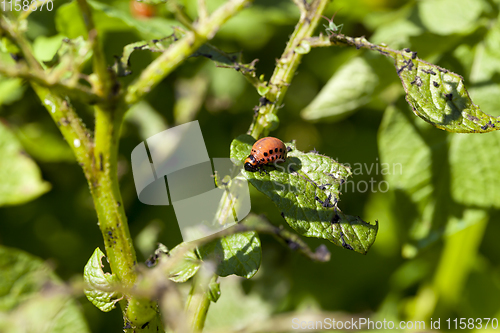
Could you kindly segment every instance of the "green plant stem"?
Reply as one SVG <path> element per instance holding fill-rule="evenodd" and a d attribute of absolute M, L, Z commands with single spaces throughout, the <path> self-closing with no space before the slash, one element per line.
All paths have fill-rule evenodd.
<path fill-rule="evenodd" d="M 136 262 L 135 252 L 130 235 L 117 179 L 117 161 L 119 134 L 124 112 L 106 109 L 99 104 L 95 109 L 96 123 L 95 127 L 94 170 L 95 176 L 90 186 L 99 219 L 99 226 L 103 235 L 108 259 L 112 272 L 116 274 L 125 287 L 131 287 L 135 281 L 136 277 L 134 266 Z"/>
<path fill-rule="evenodd" d="M 94 177 L 90 187 L 99 221 L 99 227 L 103 236 L 107 257 L 112 273 L 117 276 L 124 290 L 130 290 L 134 285 L 138 276 L 136 255 L 129 229 L 120 191 L 117 175 L 117 162 L 120 129 L 125 109 L 124 104 L 121 103 L 112 107 L 106 107 L 102 105 L 95 105 L 96 125 L 95 129 L 94 168 Z M 146 298 L 133 296 L 125 292 L 126 298 L 120 302 L 125 322 L 128 328 L 126 332 L 155 332 L 161 330 L 162 326 L 161 318 L 156 310 L 156 302 Z"/>
<path fill-rule="evenodd" d="M 306 6 L 300 6 L 301 11 L 301 17 L 293 32 L 281 57 L 277 62 L 277 65 L 268 85 L 270 89 L 265 95 L 266 99 L 271 102 L 260 107 L 259 111 L 248 133 L 256 139 L 269 133 L 272 123 L 269 116 L 277 113 L 278 109 L 281 105 L 285 95 L 304 54 L 295 51 L 302 43 L 312 36 L 327 5 L 330 0 L 316 0 Z"/>
<path fill-rule="evenodd" d="M 201 270 L 195 278 L 186 304 L 187 313 L 190 320 L 190 327 L 193 332 L 201 332 L 204 327 L 207 314 L 211 303 L 209 286 L 211 282 L 215 282 L 218 278 L 216 274 Z"/>
<path fill-rule="evenodd" d="M 173 44 L 160 56 L 152 62 L 128 88 L 125 97 L 126 104 L 134 104 L 146 94 L 150 91 L 180 64 L 203 44 L 214 36 L 220 26 L 251 2 L 251 0 L 230 0 L 211 14 L 209 18 L 200 22 L 194 26 L 194 31 L 187 32 L 184 37 Z"/>
<path fill-rule="evenodd" d="M 59 81 L 55 81 L 49 80 L 47 75 L 42 71 L 34 71 L 25 65 L 23 64 L 18 64 L 14 66 L 11 66 L 0 64 L 0 74 L 1 74 L 7 77 L 18 78 L 22 78 L 38 84 L 54 91 L 61 95 L 68 95 L 68 96 L 90 104 L 94 104 L 102 101 L 102 98 L 94 93 L 87 87 L 80 84 L 68 85 Z"/>
<path fill-rule="evenodd" d="M 191 318 L 190 326 L 193 332 L 200 332 L 203 330 L 206 318 L 211 301 L 208 297 L 206 290 L 205 292 L 199 291 L 201 292 L 196 292 L 190 295 L 187 303 L 188 307 L 187 311 Z"/>
<path fill-rule="evenodd" d="M 93 178 L 92 154 L 94 146 L 92 141 L 90 132 L 86 129 L 84 125 L 69 102 L 65 99 L 54 93 L 48 88 L 32 82 L 31 85 L 52 118 L 56 124 L 75 155 L 77 161 L 82 168 L 85 175 L 88 180 Z"/>
<path fill-rule="evenodd" d="M 115 78 L 108 69 L 105 58 L 95 26 L 93 19 L 91 10 L 86 0 L 77 0 L 88 34 L 88 38 L 92 41 L 93 57 L 93 69 L 97 78 L 94 83 L 94 87 L 100 96 L 111 98 L 112 87 L 116 84 Z"/>
<path fill-rule="evenodd" d="M 98 217 L 100 230 L 103 236 L 107 257 L 113 274 L 120 280 L 121 286 L 124 290 L 132 288 L 137 279 L 138 274 L 135 266 L 137 262 L 136 255 L 129 229 L 119 186 L 117 174 L 119 138 L 121 126 L 126 107 L 119 95 L 115 93 L 113 88 L 117 86 L 116 77 L 109 71 L 92 17 L 92 13 L 86 0 L 77 0 L 93 47 L 93 66 L 94 74 L 91 75 L 94 88 L 104 101 L 94 106 L 95 116 L 95 146 L 93 152 L 93 177 L 89 184 Z M 156 303 L 144 298 L 127 296 L 128 299 L 120 302 L 125 322 L 130 332 L 156 332 L 162 328 L 161 320 L 156 311 Z"/>
<path fill-rule="evenodd" d="M 23 60 L 15 70 L 25 70 L 33 88 L 57 125 L 73 151 L 79 164 L 82 168 L 89 184 L 112 273 L 120 280 L 123 290 L 131 289 L 137 279 L 136 256 L 129 230 L 119 187 L 117 172 L 117 161 L 120 129 L 126 108 L 125 103 L 113 93 L 114 78 L 109 73 L 92 23 L 88 23 L 89 35 L 94 34 L 94 73 L 92 77 L 99 95 L 99 103 L 95 105 L 95 136 L 94 141 L 68 100 L 61 94 L 68 92 L 53 88 L 43 77 L 43 68 L 34 57 L 29 45 L 21 33 L 17 33 L 16 26 L 0 16 L 0 29 L 20 48 Z M 121 302 L 125 322 L 131 323 L 129 332 L 155 332 L 162 327 L 161 320 L 156 311 L 156 303 L 145 299 L 127 295 Z M 79 0 L 82 11 L 86 11 L 85 20 L 91 22 L 90 11 L 85 1 Z M 134 304 L 136 311 L 132 317 L 128 315 L 129 304 Z"/>
<path fill-rule="evenodd" d="M 24 59 L 29 66 L 31 71 L 35 71 L 38 72 L 42 71 L 42 67 L 33 55 L 31 47 L 28 42 L 23 36 L 22 32 L 19 31 L 19 27 L 15 24 L 13 20 L 9 20 L 4 17 L 0 14 L 0 35 L 4 34 L 19 47 Z"/>

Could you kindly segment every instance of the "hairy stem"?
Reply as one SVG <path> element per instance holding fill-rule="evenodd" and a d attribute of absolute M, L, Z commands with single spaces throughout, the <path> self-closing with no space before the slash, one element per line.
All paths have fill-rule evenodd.
<path fill-rule="evenodd" d="M 224 23 L 251 2 L 251 0 L 230 0 L 218 9 L 208 18 L 200 22 L 194 26 L 194 31 L 187 32 L 184 37 L 177 41 L 171 46 L 159 57 L 155 60 L 141 73 L 140 77 L 129 86 L 126 93 L 125 98 L 126 103 L 133 104 L 154 88 L 157 84 L 176 68 L 188 57 L 193 53 L 204 43 L 213 37 L 223 23 Z"/>
<path fill-rule="evenodd" d="M 283 101 L 284 97 L 293 78 L 304 54 L 303 52 L 296 52 L 296 49 L 305 41 L 312 36 L 316 28 L 324 10 L 329 2 L 329 0 L 316 0 L 308 5 L 304 4 L 300 6 L 301 12 L 301 17 L 293 32 L 281 57 L 277 62 L 277 65 L 269 82 L 269 91 L 264 97 L 269 101 L 260 107 L 259 111 L 254 120 L 248 133 L 255 138 L 267 135 L 273 125 L 271 116 L 276 114 Z"/>

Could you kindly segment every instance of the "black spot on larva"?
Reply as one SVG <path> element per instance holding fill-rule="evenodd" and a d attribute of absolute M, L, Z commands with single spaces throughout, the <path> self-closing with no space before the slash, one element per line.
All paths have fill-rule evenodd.
<path fill-rule="evenodd" d="M 445 94 L 445 96 L 450 102 L 452 100 L 453 96 L 453 94 L 451 93 L 447 94 Z"/>
<path fill-rule="evenodd" d="M 272 154 L 273 152 L 272 148 L 270 151 L 269 149 L 269 154 Z"/>
<path fill-rule="evenodd" d="M 264 152 L 264 156 L 266 156 L 267 158 L 268 154 L 267 152 L 266 152 Z"/>
<path fill-rule="evenodd" d="M 283 149 L 281 148 L 280 147 L 279 152 L 283 152 Z"/>
<path fill-rule="evenodd" d="M 259 161 L 264 162 L 266 160 L 263 158 Z"/>
<path fill-rule="evenodd" d="M 275 148 L 274 151 L 276 154 L 278 152 L 278 148 Z"/>
<path fill-rule="evenodd" d="M 271 160 L 268 158 L 265 160 L 268 162 Z"/>
<path fill-rule="evenodd" d="M 435 81 L 433 81 L 433 83 L 434 87 L 438 88 L 439 86 L 439 84 Z"/>

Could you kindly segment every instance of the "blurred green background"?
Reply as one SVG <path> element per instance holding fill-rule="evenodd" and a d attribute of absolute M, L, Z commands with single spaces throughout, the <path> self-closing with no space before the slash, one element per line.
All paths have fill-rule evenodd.
<path fill-rule="evenodd" d="M 263 262 L 258 274 L 250 280 L 222 278 L 221 299 L 210 307 L 207 329 L 233 324 L 244 325 L 282 312 L 321 309 L 390 320 L 426 320 L 453 318 L 500 318 L 500 224 L 500 133 L 475 134 L 454 134 L 441 131 L 415 117 L 404 99 L 404 92 L 391 61 L 376 53 L 348 48 L 332 47 L 311 50 L 304 58 L 278 114 L 280 125 L 271 135 L 286 141 L 295 140 L 299 150 L 315 150 L 352 166 L 354 186 L 344 189 L 339 206 L 345 213 L 380 222 L 377 240 L 366 256 L 326 243 L 331 253 L 331 262 L 318 264 L 286 248 L 267 235 L 262 235 Z M 96 247 L 104 248 L 86 179 L 59 131 L 31 88 L 22 81 L 0 77 L 0 234 L 0 245 L 21 249 L 49 263 L 64 281 L 81 275 L 86 262 Z M 129 157 L 133 148 L 152 134 L 194 119 L 199 121 L 210 157 L 228 157 L 231 140 L 248 130 L 260 95 L 237 71 L 217 67 L 206 58 L 190 58 L 128 113 L 120 144 L 119 176 L 124 204 L 140 261 L 145 261 L 159 241 L 171 248 L 182 241 L 172 206 L 151 207 L 138 202 Z M 486 113 L 500 116 L 500 2 L 495 0 L 337 0 L 330 4 L 326 14 L 343 26 L 342 32 L 351 36 L 366 36 L 372 43 L 384 43 L 395 49 L 411 48 L 421 58 L 462 75 L 475 103 Z M 244 63 L 258 58 L 257 74 L 269 79 L 300 14 L 292 1 L 258 1 L 225 24 L 211 43 L 226 52 L 241 52 Z M 177 23 L 166 5 L 157 5 L 153 18 L 137 17 L 127 0 L 91 2 L 96 9 L 102 3 L 112 9 L 94 14 L 110 66 L 128 43 L 168 36 Z M 64 37 L 77 38 L 82 30 L 76 4 L 57 0 L 52 11 L 43 10 L 29 15 L 28 36 L 39 59 L 50 60 Z M 103 314 L 82 296 L 77 299 L 92 332 L 118 331 L 123 323 L 119 309 Z M 252 212 L 265 215 L 274 225 L 286 224 L 269 198 L 251 188 Z M 120 80 L 127 84 L 158 55 L 139 50 L 130 57 L 133 74 Z M 74 103 L 82 119 L 92 129 L 92 111 L 88 105 Z M 189 17 L 196 18 L 196 1 L 181 0 Z M 325 241 L 305 239 L 313 249 Z M 212 10 L 225 1 L 207 1 Z M 330 89 L 319 94 L 331 78 Z M 10 56 L 3 49 L 0 60 Z"/>

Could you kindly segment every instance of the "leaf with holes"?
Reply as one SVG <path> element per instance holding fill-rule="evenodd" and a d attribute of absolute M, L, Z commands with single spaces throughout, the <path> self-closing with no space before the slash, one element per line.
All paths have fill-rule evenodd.
<path fill-rule="evenodd" d="M 116 276 L 108 273 L 104 273 L 102 267 L 103 266 L 101 261 L 104 254 L 98 247 L 96 249 L 86 265 L 84 269 L 84 280 L 87 285 L 84 290 L 84 292 L 89 301 L 102 311 L 104 312 L 108 312 L 115 308 L 116 302 L 119 302 L 119 292 L 115 290 L 118 282 Z"/>
<path fill-rule="evenodd" d="M 234 274 L 243 277 L 250 278 L 256 274 L 261 262 L 261 245 L 259 237 L 255 231 L 250 231 L 226 236 L 203 245 L 198 248 L 199 257 L 203 260 L 213 260 L 217 265 L 216 274 L 220 276 L 226 276 Z"/>
<path fill-rule="evenodd" d="M 242 172 L 253 186 L 271 198 L 281 211 L 282 215 L 290 226 L 303 236 L 326 239 L 337 245 L 365 254 L 375 240 L 378 228 L 378 222 L 374 225 L 363 221 L 358 217 L 346 215 L 337 207 L 341 188 L 347 177 L 351 175 L 350 169 L 327 156 L 320 155 L 316 152 L 305 153 L 297 150 L 294 143 L 286 143 L 289 151 L 286 161 L 273 167 L 265 166 L 262 172 Z M 241 164 L 248 155 L 255 140 L 246 134 L 234 139 L 231 146 L 231 157 L 234 162 Z"/>
<path fill-rule="evenodd" d="M 463 79 L 460 75 L 453 73 L 448 70 L 422 60 L 417 57 L 417 52 L 413 52 L 408 48 L 402 51 L 397 51 L 381 45 L 377 45 L 369 42 L 364 37 L 354 38 L 340 34 L 333 34 L 328 37 L 335 44 L 345 44 L 377 51 L 381 54 L 394 59 L 394 63 L 406 93 L 406 99 L 416 115 L 438 128 L 451 132 L 464 133 L 485 133 L 500 129 L 500 119 L 482 112 L 480 108 L 473 103 L 465 87 Z"/>
<path fill-rule="evenodd" d="M 445 69 L 417 58 L 415 53 L 407 49 L 403 51 L 388 51 L 389 56 L 394 59 L 396 68 L 406 93 L 406 99 L 416 115 L 435 126 L 446 131 L 461 133 L 484 133 L 500 129 L 500 119 L 482 112 L 480 108 L 473 103 L 466 88 L 462 77 Z"/>
<path fill-rule="evenodd" d="M 165 52 L 173 43 L 183 37 L 185 33 L 180 28 L 176 28 L 170 36 L 160 39 L 156 39 L 149 41 L 140 41 L 129 44 L 125 46 L 121 57 L 115 57 L 115 62 L 112 69 L 117 73 L 118 76 L 125 76 L 131 74 L 130 65 L 130 58 L 133 52 L 136 51 Z M 255 66 L 256 60 L 248 64 L 241 63 L 241 53 L 227 53 L 207 43 L 199 48 L 192 56 L 195 57 L 203 56 L 213 61 L 217 67 L 232 68 L 241 73 L 255 77 Z"/>

